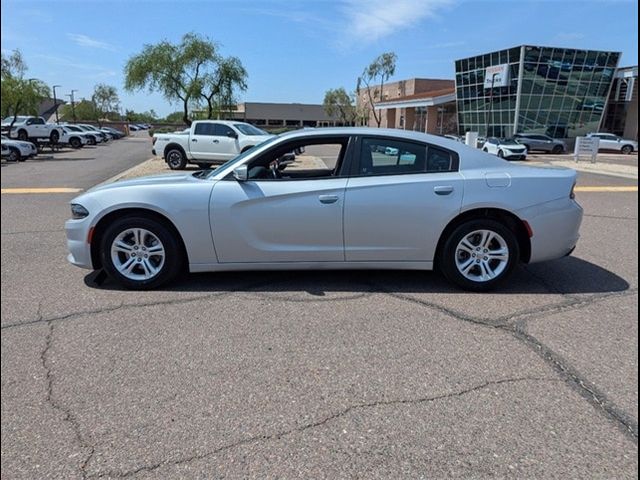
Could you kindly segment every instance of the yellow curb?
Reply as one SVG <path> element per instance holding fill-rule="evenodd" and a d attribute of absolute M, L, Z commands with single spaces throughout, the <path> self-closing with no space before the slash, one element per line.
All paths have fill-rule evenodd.
<path fill-rule="evenodd" d="M 59 193 L 77 193 L 83 190 L 79 188 L 74 188 L 59 187 L 55 188 L 1 188 L 1 194 L 36 194 Z"/>
<path fill-rule="evenodd" d="M 638 192 L 638 186 L 583 186 L 581 187 L 575 187 L 575 192 Z"/>

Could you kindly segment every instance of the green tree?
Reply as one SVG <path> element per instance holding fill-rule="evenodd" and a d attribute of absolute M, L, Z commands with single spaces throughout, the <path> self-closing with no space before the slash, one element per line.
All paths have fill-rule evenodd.
<path fill-rule="evenodd" d="M 211 119 L 215 116 L 220 119 L 220 113 L 228 109 L 236 103 L 235 90 L 246 91 L 247 87 L 247 71 L 243 66 L 239 58 L 231 56 L 226 58 L 217 58 L 214 64 L 210 65 L 210 69 L 203 75 L 200 95 L 205 101 L 207 105 L 207 118 Z"/>
<path fill-rule="evenodd" d="M 336 117 L 344 124 L 351 124 L 355 122 L 358 115 L 357 110 L 354 104 L 354 99 L 353 95 L 348 93 L 344 88 L 341 87 L 336 89 L 331 89 L 326 92 L 323 103 L 324 109 L 327 114 L 332 117 Z"/>
<path fill-rule="evenodd" d="M 383 100 L 383 88 L 386 81 L 395 74 L 397 55 L 393 52 L 387 52 L 380 55 L 369 65 L 364 70 L 362 74 L 357 81 L 357 94 L 360 95 L 360 90 L 365 87 L 370 107 L 378 127 L 380 127 L 382 119 L 382 111 L 376 111 L 374 107 L 374 103 L 378 97 L 378 101 Z"/>
<path fill-rule="evenodd" d="M 117 114 L 119 107 L 119 99 L 117 89 L 113 86 L 103 84 L 99 84 L 94 87 L 94 91 L 92 95 L 92 102 L 95 107 L 96 120 L 101 127 L 102 125 L 102 121 L 106 118 L 113 117 L 114 112 Z"/>
<path fill-rule="evenodd" d="M 73 109 L 75 108 L 75 118 L 80 121 L 96 121 L 100 116 L 93 101 L 83 99 L 80 101 L 75 103 L 75 107 L 73 107 L 69 104 L 62 105 L 62 110 L 61 112 L 64 119 L 73 119 Z"/>
<path fill-rule="evenodd" d="M 165 40 L 157 44 L 144 46 L 142 52 L 130 58 L 125 67 L 125 90 L 132 91 L 146 89 L 159 92 L 168 100 L 172 102 L 181 102 L 183 113 L 182 120 L 188 125 L 192 122 L 189 118 L 189 106 L 197 101 L 200 96 L 203 83 L 201 78 L 207 66 L 216 62 L 217 58 L 217 46 L 208 39 L 194 33 L 184 34 L 179 44 L 175 44 Z"/>
<path fill-rule="evenodd" d="M 182 121 L 183 114 L 181 111 L 177 111 L 167 115 L 164 120 L 167 123 L 178 123 Z"/>
<path fill-rule="evenodd" d="M 12 128 L 15 121 L 15 116 L 20 114 L 34 115 L 38 115 L 38 108 L 43 99 L 48 97 L 50 93 L 48 86 L 41 81 L 33 78 L 24 79 L 27 67 L 19 50 L 14 50 L 8 57 L 2 52 L 0 63 L 0 110 L 3 118 L 11 115 L 14 117 L 9 128 Z"/>
<path fill-rule="evenodd" d="M 132 110 L 125 110 L 125 116 L 128 121 L 134 123 L 154 123 L 158 121 L 158 116 L 152 108 L 151 110 L 143 112 L 136 112 Z M 180 121 L 182 116 L 182 112 L 175 112 L 179 115 L 176 121 Z"/>

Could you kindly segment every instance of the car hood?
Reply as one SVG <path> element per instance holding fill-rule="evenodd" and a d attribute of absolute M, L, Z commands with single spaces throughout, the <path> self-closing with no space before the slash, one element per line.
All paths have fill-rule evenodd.
<path fill-rule="evenodd" d="M 88 192 L 111 190 L 125 188 L 151 186 L 166 185 L 174 185 L 191 183 L 204 181 L 193 176 L 193 172 L 188 173 L 150 175 L 128 180 L 121 180 L 96 186 L 87 191 Z"/>
<path fill-rule="evenodd" d="M 9 145 L 27 147 L 34 147 L 33 143 L 17 140 L 2 140 L 2 144 L 5 145 Z"/>

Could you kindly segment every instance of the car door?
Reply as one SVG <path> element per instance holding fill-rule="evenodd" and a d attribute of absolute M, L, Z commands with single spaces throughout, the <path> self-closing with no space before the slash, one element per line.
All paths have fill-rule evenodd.
<path fill-rule="evenodd" d="M 599 148 L 603 149 L 612 150 L 619 150 L 621 147 L 619 142 L 618 137 L 611 135 L 600 135 L 600 141 Z"/>
<path fill-rule="evenodd" d="M 214 159 L 224 161 L 230 160 L 239 154 L 240 152 L 238 137 L 238 133 L 226 124 L 215 124 L 214 131 L 215 141 L 218 140 L 215 144 L 215 150 Z"/>
<path fill-rule="evenodd" d="M 438 240 L 446 224 L 460 211 L 463 194 L 463 176 L 458 172 L 459 161 L 457 153 L 440 147 L 402 140 L 394 140 L 386 138 L 366 137 L 357 142 L 358 171 L 348 179 L 345 197 L 344 224 L 345 259 L 352 262 L 365 261 L 392 261 L 397 262 L 412 261 L 429 262 L 433 261 Z M 397 155 L 387 155 L 378 151 L 379 144 L 397 149 Z"/>
<path fill-rule="evenodd" d="M 215 124 L 211 122 L 202 121 L 195 124 L 192 132 L 189 136 L 189 150 L 194 159 L 199 160 L 213 160 L 214 153 L 218 142 L 217 137 L 214 136 Z"/>
<path fill-rule="evenodd" d="M 343 221 L 344 194 L 347 182 L 347 177 L 334 175 L 320 178 L 272 179 L 262 177 L 239 182 L 231 176 L 217 182 L 213 188 L 210 207 L 212 235 L 219 263 L 323 262 L 344 262 Z M 335 168 L 336 173 L 349 156 L 347 145 L 348 135 L 336 140 L 343 143 L 338 164 Z M 276 147 L 291 152 L 300 145 L 287 142 Z M 271 162 L 272 150 L 263 154 L 255 162 Z"/>

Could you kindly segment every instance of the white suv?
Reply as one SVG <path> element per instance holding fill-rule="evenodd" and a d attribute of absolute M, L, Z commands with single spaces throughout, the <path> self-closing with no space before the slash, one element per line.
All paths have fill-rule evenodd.
<path fill-rule="evenodd" d="M 624 139 L 615 135 L 607 133 L 589 133 L 586 137 L 599 138 L 599 150 L 614 150 L 626 154 L 630 154 L 633 152 L 638 150 L 638 144 L 636 141 Z"/>

